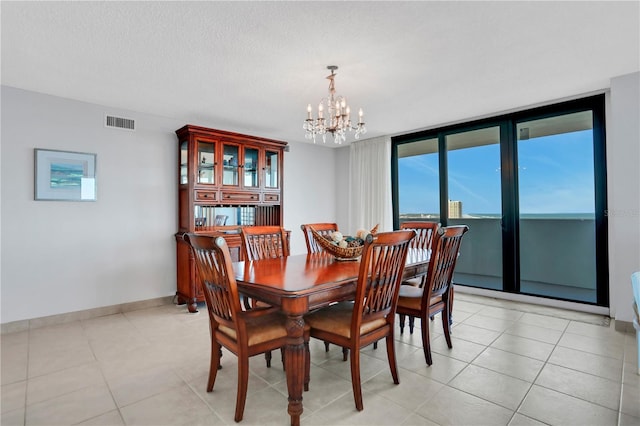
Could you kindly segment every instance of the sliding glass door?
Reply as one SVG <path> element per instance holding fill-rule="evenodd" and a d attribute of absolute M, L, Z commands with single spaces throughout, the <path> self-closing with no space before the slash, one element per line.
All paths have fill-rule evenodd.
<path fill-rule="evenodd" d="M 465 239 L 456 268 L 456 280 L 470 286 L 502 290 L 503 274 L 501 217 L 502 219 L 500 148 L 500 126 L 492 126 L 483 128 L 444 135 L 447 163 L 447 188 L 448 196 L 446 200 L 447 225 L 467 224 L 471 230 L 465 235 Z"/>
<path fill-rule="evenodd" d="M 519 217 L 520 291 L 525 293 L 593 303 L 597 302 L 596 275 L 596 231 L 593 121 L 591 110 L 535 120 L 522 121 L 517 124 L 517 146 Z"/>
<path fill-rule="evenodd" d="M 455 276 L 455 284 L 608 306 L 608 260 L 606 214 L 606 164 L 604 144 L 604 95 L 585 99 L 393 138 L 392 160 L 395 225 L 418 218 L 438 221 L 444 225 L 467 224 L 470 228 L 463 242 Z"/>

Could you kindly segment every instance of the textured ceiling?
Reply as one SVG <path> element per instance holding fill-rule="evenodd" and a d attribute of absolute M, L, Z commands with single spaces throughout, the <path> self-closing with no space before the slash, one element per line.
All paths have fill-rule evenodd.
<path fill-rule="evenodd" d="M 346 96 L 353 111 L 363 107 L 370 137 L 395 134 L 607 88 L 612 77 L 640 70 L 640 14 L 638 1 L 617 2 L 258 2 L 1 2 L 2 84 L 107 106 L 174 118 L 189 123 L 291 141 L 305 141 L 302 128 L 308 102 L 315 105 L 327 94 L 326 65 L 338 64 L 337 93 Z"/>

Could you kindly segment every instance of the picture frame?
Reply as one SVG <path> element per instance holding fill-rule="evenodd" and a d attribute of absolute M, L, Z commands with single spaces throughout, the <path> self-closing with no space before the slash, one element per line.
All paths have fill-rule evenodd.
<path fill-rule="evenodd" d="M 34 185 L 34 199 L 41 201 L 96 201 L 96 154 L 67 151 L 41 149 L 35 148 L 34 153 L 35 170 Z"/>

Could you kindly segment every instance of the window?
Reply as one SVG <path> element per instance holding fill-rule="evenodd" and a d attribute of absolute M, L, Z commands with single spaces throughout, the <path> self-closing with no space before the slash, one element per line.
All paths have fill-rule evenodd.
<path fill-rule="evenodd" d="M 511 114 L 392 138 L 392 170 L 395 227 L 408 218 L 425 217 L 440 221 L 443 225 L 466 224 L 471 228 L 464 240 L 454 279 L 457 284 L 608 306 L 606 204 L 606 175 L 604 113 L 604 95 L 592 97 Z"/>

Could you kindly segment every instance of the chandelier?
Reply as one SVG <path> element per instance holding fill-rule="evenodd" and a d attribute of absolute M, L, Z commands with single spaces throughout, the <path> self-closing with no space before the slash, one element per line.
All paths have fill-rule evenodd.
<path fill-rule="evenodd" d="M 321 134 L 323 143 L 326 143 L 326 138 L 327 132 L 334 136 L 334 143 L 339 144 L 346 141 L 346 132 L 355 131 L 355 138 L 359 139 L 360 135 L 366 133 L 366 128 L 363 119 L 363 111 L 360 107 L 357 124 L 353 127 L 350 116 L 350 108 L 346 102 L 346 98 L 335 94 L 335 82 L 334 80 L 338 66 L 331 65 L 326 67 L 331 71 L 331 75 L 325 77 L 330 81 L 329 86 L 329 97 L 321 100 L 318 106 L 318 113 L 317 118 L 313 119 L 311 103 L 307 108 L 307 118 L 303 125 L 306 139 L 313 139 L 314 144 L 316 141 L 316 136 Z"/>

